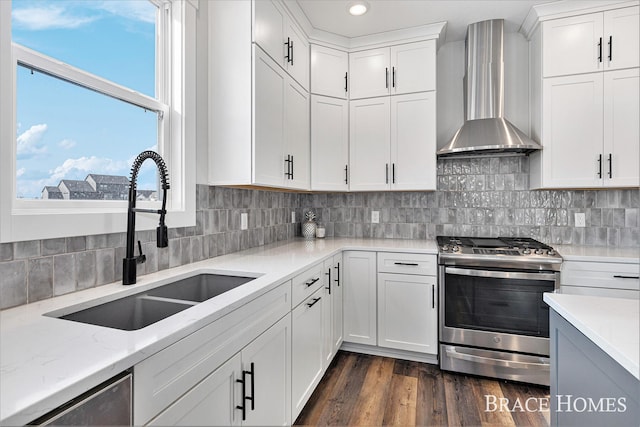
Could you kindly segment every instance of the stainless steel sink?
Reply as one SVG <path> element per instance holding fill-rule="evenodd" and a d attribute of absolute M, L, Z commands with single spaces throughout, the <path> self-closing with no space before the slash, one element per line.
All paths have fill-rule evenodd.
<path fill-rule="evenodd" d="M 135 295 L 127 297 L 59 317 L 63 319 L 129 331 L 143 328 L 188 308 L 193 306 L 193 303 L 176 301 L 167 301 L 150 297 L 147 295 Z"/>
<path fill-rule="evenodd" d="M 149 291 L 148 295 L 166 298 L 199 302 L 204 301 L 219 295 L 250 281 L 256 279 L 252 277 L 232 276 L 216 274 L 201 274 L 189 278 L 183 279 L 161 287 Z"/>
<path fill-rule="evenodd" d="M 216 274 L 201 274 L 178 280 L 160 287 L 137 294 L 105 303 L 68 314 L 47 313 L 46 315 L 57 318 L 128 331 L 140 329 L 164 319 L 206 300 L 214 297 L 255 279 L 255 277 L 235 276 Z"/>

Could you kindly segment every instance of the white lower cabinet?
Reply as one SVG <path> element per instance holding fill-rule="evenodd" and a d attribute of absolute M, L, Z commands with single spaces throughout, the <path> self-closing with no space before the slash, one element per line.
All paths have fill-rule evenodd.
<path fill-rule="evenodd" d="M 324 348 L 323 352 L 324 364 L 324 368 L 327 368 L 337 353 L 343 341 L 343 295 L 340 270 L 342 261 L 342 254 L 329 258 L 324 261 L 325 280 L 324 285 L 324 295 L 327 301 L 323 304 L 324 312 L 324 327 L 326 331 L 324 335 Z"/>
<path fill-rule="evenodd" d="M 325 325 L 325 308 L 326 300 L 323 287 L 321 288 L 292 310 L 292 385 L 291 389 L 292 395 L 292 422 L 298 416 L 324 373 L 324 337 L 327 332 Z"/>
<path fill-rule="evenodd" d="M 290 340 L 291 318 L 287 315 L 250 344 L 231 358 L 149 423 L 149 425 L 165 426 L 169 425 L 188 426 L 231 426 L 288 425 L 290 414 L 289 397 L 290 365 Z"/>
<path fill-rule="evenodd" d="M 376 325 L 377 321 L 376 311 L 377 307 L 376 296 L 376 253 L 363 251 L 345 251 L 343 255 L 345 267 L 344 272 L 344 341 L 359 344 L 376 345 L 377 335 Z"/>
<path fill-rule="evenodd" d="M 638 262 L 628 263 L 623 263 L 600 261 L 577 261 L 565 260 L 562 265 L 561 278 L 561 293 L 569 294 L 640 299 L 640 267 Z"/>
<path fill-rule="evenodd" d="M 437 354 L 437 319 L 436 296 L 436 277 L 399 274 L 378 273 L 378 346 L 424 353 Z"/>

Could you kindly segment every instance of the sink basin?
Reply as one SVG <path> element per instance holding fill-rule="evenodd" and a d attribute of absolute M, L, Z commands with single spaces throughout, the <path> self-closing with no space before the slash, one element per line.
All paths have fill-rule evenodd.
<path fill-rule="evenodd" d="M 250 281 L 256 279 L 252 277 L 233 276 L 216 274 L 200 274 L 189 278 L 182 279 L 167 285 L 148 291 L 148 295 L 174 299 L 201 302 L 219 295 Z"/>
<path fill-rule="evenodd" d="M 59 317 L 63 319 L 129 331 L 143 328 L 188 308 L 194 305 L 188 302 L 168 301 L 153 298 L 146 295 L 134 295 L 127 297 Z"/>
<path fill-rule="evenodd" d="M 134 295 L 112 301 L 71 313 L 62 315 L 51 313 L 45 315 L 63 319 L 128 331 L 137 330 L 157 322 L 204 301 L 219 295 L 255 279 L 255 277 L 234 276 L 219 274 L 201 274 L 183 279 Z"/>

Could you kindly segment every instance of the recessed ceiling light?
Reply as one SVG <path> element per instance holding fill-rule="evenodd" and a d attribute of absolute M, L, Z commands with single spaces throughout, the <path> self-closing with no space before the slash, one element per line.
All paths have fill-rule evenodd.
<path fill-rule="evenodd" d="M 363 1 L 356 1 L 348 3 L 347 8 L 349 13 L 354 16 L 359 16 L 364 14 L 368 11 L 369 5 L 367 2 Z"/>

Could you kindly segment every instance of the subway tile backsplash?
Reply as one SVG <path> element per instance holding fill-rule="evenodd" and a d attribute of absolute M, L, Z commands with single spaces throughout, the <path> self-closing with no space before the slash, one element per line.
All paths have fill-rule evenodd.
<path fill-rule="evenodd" d="M 438 235 L 459 235 L 484 236 L 513 235 L 531 237 L 550 244 L 606 245 L 624 247 L 640 246 L 639 225 L 640 190 L 529 190 L 529 157 L 488 157 L 472 159 L 442 159 L 438 161 L 437 192 L 419 192 L 315 193 L 310 194 L 216 187 L 197 185 L 196 223 L 194 227 L 169 229 L 169 248 L 156 248 L 154 230 L 137 232 L 137 239 L 141 241 L 148 261 L 138 266 L 141 275 L 299 236 L 304 212 L 312 209 L 326 228 L 326 236 L 431 239 Z M 0 244 L 0 310 L 120 280 L 122 276 L 122 259 L 125 254 L 125 232 L 101 235 L 72 237 Z M 586 227 L 575 228 L 574 213 L 585 213 Z M 240 230 L 240 213 L 248 213 L 248 230 Z M 380 223 L 371 223 L 371 211 L 380 211 Z M 297 224 L 291 223 L 291 211 L 296 211 Z"/>

